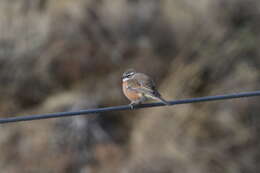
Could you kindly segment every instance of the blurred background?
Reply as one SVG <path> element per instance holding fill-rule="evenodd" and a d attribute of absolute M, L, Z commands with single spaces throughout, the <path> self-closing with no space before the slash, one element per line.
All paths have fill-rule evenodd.
<path fill-rule="evenodd" d="M 134 68 L 138 71 L 146 73 L 153 77 L 165 99 L 170 100 L 238 92 L 256 90 L 260 88 L 260 48 L 260 1 L 255 0 L 164 0 L 10 0 L 0 0 L 0 118 L 23 115 L 67 111 L 127 104 L 130 102 L 123 96 L 121 89 L 121 75 L 127 68 Z M 109 112 L 93 115 L 34 121 L 0 125 L 0 170 L 5 173 L 157 173 L 260 173 L 260 118 L 259 97 L 252 98 L 145 109 L 131 111 Z"/>

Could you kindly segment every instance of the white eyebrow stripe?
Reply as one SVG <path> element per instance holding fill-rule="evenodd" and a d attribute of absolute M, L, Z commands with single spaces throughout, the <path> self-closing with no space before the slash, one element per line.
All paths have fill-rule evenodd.
<path fill-rule="evenodd" d="M 132 78 L 123 78 L 123 82 L 130 80 Z"/>

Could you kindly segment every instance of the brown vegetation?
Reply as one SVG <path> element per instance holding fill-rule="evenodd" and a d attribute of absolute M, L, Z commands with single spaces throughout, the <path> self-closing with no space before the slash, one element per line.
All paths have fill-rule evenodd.
<path fill-rule="evenodd" d="M 74 0 L 1 0 L 0 5 L 0 107 L 1 117 L 74 110 L 125 104 L 129 103 L 122 94 L 120 77 L 123 71 L 131 67 L 153 76 L 163 96 L 168 100 L 253 90 L 259 89 L 260 41 L 260 1 L 254 0 L 201 0 L 197 1 L 187 0 Z M 103 113 L 96 115 L 35 121 L 4 125 L 0 125 L 0 172 L 21 173 L 41 172 L 46 173 L 58 172 L 67 173 L 75 172 L 86 173 L 191 173 L 253 173 L 260 172 L 259 159 L 260 155 L 259 144 L 259 98 L 195 104 L 127 111 Z"/>

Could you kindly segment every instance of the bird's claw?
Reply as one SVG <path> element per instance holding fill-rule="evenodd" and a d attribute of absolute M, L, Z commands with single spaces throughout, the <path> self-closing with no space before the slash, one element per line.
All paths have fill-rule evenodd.
<path fill-rule="evenodd" d="M 131 102 L 129 105 L 131 109 L 134 109 L 135 106 L 141 104 L 138 102 Z"/>
<path fill-rule="evenodd" d="M 129 105 L 132 110 L 134 109 L 134 105 L 136 105 L 134 103 L 130 103 Z"/>

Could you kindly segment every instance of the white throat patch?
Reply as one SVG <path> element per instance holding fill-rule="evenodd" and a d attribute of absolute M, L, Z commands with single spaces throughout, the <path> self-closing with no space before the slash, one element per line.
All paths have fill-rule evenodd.
<path fill-rule="evenodd" d="M 130 80 L 132 78 L 125 78 L 124 77 L 123 82 Z"/>

